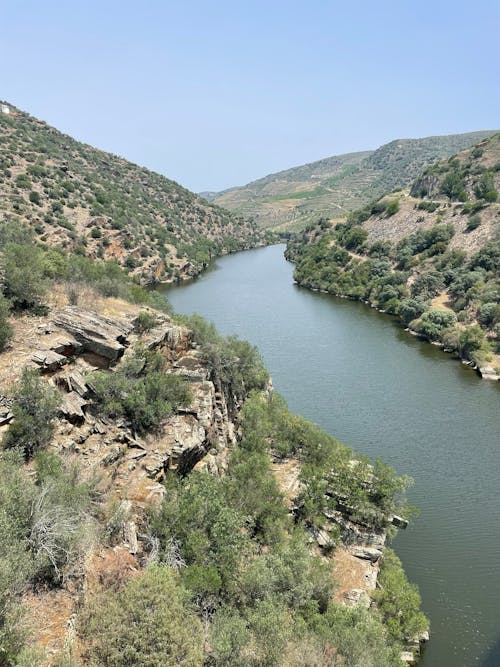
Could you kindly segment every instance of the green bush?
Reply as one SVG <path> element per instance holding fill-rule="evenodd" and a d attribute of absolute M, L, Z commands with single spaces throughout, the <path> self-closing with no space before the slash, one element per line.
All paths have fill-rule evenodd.
<path fill-rule="evenodd" d="M 10 305 L 1 292 L 0 293 L 0 352 L 4 350 L 8 343 L 11 339 L 13 334 L 13 329 L 9 321 L 10 309 Z"/>
<path fill-rule="evenodd" d="M 475 214 L 468 218 L 466 227 L 466 231 L 470 232 L 477 228 L 481 223 L 481 217 L 479 214 Z"/>
<path fill-rule="evenodd" d="M 398 199 L 392 199 L 387 205 L 385 209 L 385 212 L 388 218 L 396 214 L 400 209 L 400 203 Z"/>
<path fill-rule="evenodd" d="M 441 191 L 453 200 L 466 201 L 467 197 L 463 175 L 457 171 L 451 171 L 446 174 L 441 185 Z"/>
<path fill-rule="evenodd" d="M 3 289 L 5 297 L 10 300 L 15 309 L 40 309 L 47 289 L 47 282 L 44 275 L 43 252 L 34 246 L 26 245 L 21 245 L 17 243 L 9 243 L 4 247 L 2 260 L 4 273 L 4 285 Z"/>
<path fill-rule="evenodd" d="M 407 579 L 399 559 L 393 551 L 387 549 L 384 556 L 379 577 L 380 588 L 374 594 L 376 602 L 384 620 L 384 624 L 393 642 L 398 642 L 403 638 L 408 641 L 416 637 L 421 633 L 428 629 L 429 623 L 420 609 L 421 600 L 418 590 L 415 585 L 411 584 Z"/>
<path fill-rule="evenodd" d="M 25 368 L 20 379 L 13 388 L 13 398 L 12 411 L 14 418 L 3 439 L 3 446 L 7 449 L 15 448 L 21 450 L 25 458 L 30 458 L 34 453 L 48 445 L 53 432 L 53 422 L 57 414 L 60 401 L 58 392 L 40 379 L 36 371 Z"/>
<path fill-rule="evenodd" d="M 146 311 L 141 311 L 137 316 L 134 321 L 134 326 L 135 330 L 139 333 L 143 333 L 150 330 L 156 326 L 157 322 L 157 317 L 153 314 Z"/>
<path fill-rule="evenodd" d="M 197 315 L 187 317 L 178 317 L 178 321 L 184 324 L 192 330 L 195 342 L 199 345 L 202 359 L 211 370 L 215 381 L 230 387 L 231 391 L 240 399 L 244 398 L 253 390 L 260 390 L 264 388 L 269 376 L 257 348 L 246 341 L 243 341 L 236 336 L 223 337 L 219 335 L 213 325 Z"/>
<path fill-rule="evenodd" d="M 112 667 L 161 667 L 165 666 L 200 667 L 203 663 L 203 636 L 201 624 L 191 609 L 187 595 L 178 577 L 170 568 L 152 565 L 142 575 L 132 579 L 121 592 L 105 592 L 91 600 L 83 611 L 80 627 L 80 632 L 84 639 L 91 664 Z"/>
<path fill-rule="evenodd" d="M 41 205 L 41 199 L 40 194 L 36 191 L 30 191 L 29 196 L 29 201 L 37 205 Z"/>
<path fill-rule="evenodd" d="M 163 420 L 173 413 L 178 407 L 188 405 L 191 399 L 189 388 L 185 381 L 177 375 L 167 374 L 164 369 L 164 361 L 161 354 L 138 348 L 133 357 L 122 363 L 115 372 L 96 371 L 89 376 L 94 395 L 94 405 L 98 412 L 113 417 L 124 416 L 133 428 L 142 432 L 158 428 Z"/>

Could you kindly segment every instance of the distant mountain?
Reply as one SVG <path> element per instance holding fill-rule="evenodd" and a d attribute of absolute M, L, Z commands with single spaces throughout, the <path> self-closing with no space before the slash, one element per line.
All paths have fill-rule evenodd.
<path fill-rule="evenodd" d="M 359 207 L 392 190 L 407 187 L 426 167 L 440 159 L 446 158 L 494 134 L 494 131 L 480 131 L 465 134 L 438 136 L 416 139 L 398 139 L 382 146 L 376 150 L 352 153 L 332 157 L 269 175 L 244 186 L 223 191 L 214 197 L 211 192 L 211 201 L 230 210 L 246 216 L 252 216 L 260 226 L 275 228 L 279 230 L 297 230 L 322 217 L 332 218 Z"/>
<path fill-rule="evenodd" d="M 262 235 L 252 223 L 206 201 L 173 181 L 121 158 L 79 142 L 5 102 L 0 104 L 0 221 L 19 221 L 29 224 L 35 231 L 39 241 L 93 257 L 113 259 L 143 280 L 167 280 L 196 274 L 213 256 L 258 244 Z"/>

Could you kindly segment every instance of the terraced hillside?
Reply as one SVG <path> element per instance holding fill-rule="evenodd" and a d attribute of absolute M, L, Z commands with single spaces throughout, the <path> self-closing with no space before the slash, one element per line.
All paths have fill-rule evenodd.
<path fill-rule="evenodd" d="M 439 344 L 480 368 L 482 376 L 500 380 L 500 205 L 498 201 L 500 188 L 500 133 L 474 146 L 428 168 L 414 182 L 410 190 L 396 192 L 381 198 L 339 220 L 323 220 L 309 227 L 289 243 L 286 256 L 296 263 L 295 279 L 301 285 L 364 301 L 383 311 L 399 315 L 403 324 L 422 337 Z"/>
<path fill-rule="evenodd" d="M 399 139 L 384 145 L 374 151 L 359 152 L 336 156 L 270 175 L 241 187 L 229 189 L 214 197 L 214 193 L 204 193 L 214 202 L 242 215 L 251 216 L 263 227 L 272 227 L 278 230 L 298 230 L 321 217 L 337 216 L 361 206 L 378 197 L 397 188 L 406 187 L 431 163 L 454 154 L 493 134 L 493 130 L 463 134 L 431 137 L 416 139 Z"/>
<path fill-rule="evenodd" d="M 115 260 L 123 267 L 145 281 L 174 279 L 198 273 L 211 257 L 258 244 L 262 236 L 252 223 L 204 200 L 171 180 L 128 161 L 79 142 L 6 103 L 2 103 L 0 118 L 0 221 L 20 221 L 29 224 L 41 242 L 95 258 Z"/>

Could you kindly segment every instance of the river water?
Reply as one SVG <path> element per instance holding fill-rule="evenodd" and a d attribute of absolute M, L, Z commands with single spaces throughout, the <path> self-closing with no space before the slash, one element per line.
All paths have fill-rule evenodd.
<path fill-rule="evenodd" d="M 411 580 L 419 584 L 424 610 L 431 620 L 431 640 L 420 663 L 422 667 L 500 667 L 500 384 L 481 380 L 474 372 L 431 345 L 420 342 L 399 328 L 394 319 L 355 302 L 309 291 L 292 284 L 293 265 L 283 259 L 284 246 L 278 245 L 231 255 L 216 261 L 207 273 L 190 283 L 164 289 L 176 312 L 188 314 L 196 312 L 214 322 L 222 333 L 239 335 L 257 345 L 272 376 L 275 388 L 285 397 L 291 409 L 312 420 L 345 443 L 373 458 L 379 457 L 416 481 L 408 499 L 420 509 L 420 514 L 406 531 L 401 531 L 393 544 Z"/>

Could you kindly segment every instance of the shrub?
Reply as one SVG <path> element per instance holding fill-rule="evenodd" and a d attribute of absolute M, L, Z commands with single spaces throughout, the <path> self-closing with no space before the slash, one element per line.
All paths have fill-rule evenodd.
<path fill-rule="evenodd" d="M 392 199 L 387 205 L 385 209 L 385 210 L 387 217 L 390 217 L 394 215 L 399 211 L 400 207 L 400 203 L 398 199 Z"/>
<path fill-rule="evenodd" d="M 500 304 L 493 302 L 487 302 L 482 304 L 479 310 L 478 319 L 481 326 L 486 327 L 490 327 L 494 326 L 498 322 L 500 322 Z"/>
<path fill-rule="evenodd" d="M 466 227 L 466 231 L 470 232 L 477 228 L 481 223 L 481 216 L 478 214 L 474 214 L 468 219 Z"/>
<path fill-rule="evenodd" d="M 139 577 L 132 579 L 121 592 L 106 592 L 93 599 L 83 611 L 80 631 L 88 645 L 88 656 L 93 664 L 106 665 L 110 667 L 128 667 L 132 666 L 157 667 L 161 665 L 177 665 L 185 667 L 199 667 L 203 662 L 202 642 L 203 636 L 201 624 L 190 607 L 187 595 L 181 584 L 178 576 L 169 568 L 152 565 Z"/>
<path fill-rule="evenodd" d="M 494 182 L 493 171 L 485 171 L 482 175 L 480 180 L 475 189 L 475 193 L 478 198 L 486 200 L 488 202 L 493 202 L 497 201 L 498 193 L 495 188 Z"/>
<path fill-rule="evenodd" d="M 150 330 L 155 327 L 157 323 L 157 319 L 155 315 L 146 311 L 141 311 L 135 319 L 134 324 L 135 329 L 138 333 L 142 333 Z"/>
<path fill-rule="evenodd" d="M 461 333 L 459 337 L 459 350 L 462 356 L 467 359 L 470 359 L 474 352 L 478 351 L 482 346 L 485 340 L 485 335 L 479 325 L 472 325 L 467 327 Z"/>
<path fill-rule="evenodd" d="M 31 179 L 29 175 L 25 173 L 23 174 L 19 174 L 16 178 L 15 182 L 17 187 L 24 189 L 27 189 L 31 187 Z"/>
<path fill-rule="evenodd" d="M 11 339 L 13 334 L 13 329 L 9 322 L 10 305 L 3 295 L 4 294 L 0 293 L 0 352 L 4 350 L 8 343 Z"/>
<path fill-rule="evenodd" d="M 379 580 L 380 588 L 375 591 L 374 596 L 391 639 L 396 643 L 404 639 L 408 641 L 414 638 L 424 631 L 428 629 L 428 621 L 420 610 L 421 599 L 417 588 L 407 580 L 400 561 L 393 551 L 386 549 L 382 564 Z"/>
<path fill-rule="evenodd" d="M 29 458 L 37 451 L 48 445 L 53 432 L 53 421 L 56 416 L 59 404 L 59 396 L 57 392 L 40 379 L 36 371 L 25 368 L 20 379 L 14 387 L 12 410 L 14 419 L 3 439 L 3 447 L 8 448 L 16 448 L 22 451 L 25 458 Z"/>
<path fill-rule="evenodd" d="M 459 172 L 455 171 L 450 171 L 445 177 L 441 185 L 441 191 L 453 200 L 464 201 L 467 199 L 467 195 L 465 191 L 465 187 L 463 178 Z"/>
<path fill-rule="evenodd" d="M 409 298 L 408 299 L 404 299 L 399 303 L 398 313 L 403 323 L 407 325 L 413 320 L 417 319 L 426 309 L 426 302 L 415 299 Z"/>
<path fill-rule="evenodd" d="M 456 315 L 450 311 L 435 309 L 431 309 L 423 314 L 420 319 L 412 326 L 415 330 L 432 340 L 439 340 L 443 330 L 454 325 L 456 322 Z"/>
<path fill-rule="evenodd" d="M 4 294 L 11 301 L 14 308 L 21 309 L 33 309 L 40 308 L 47 288 L 44 274 L 43 255 L 41 250 L 32 246 L 15 243 L 8 243 L 5 247 L 3 254 L 4 284 Z"/>
<path fill-rule="evenodd" d="M 41 199 L 40 194 L 36 191 L 30 191 L 29 196 L 29 201 L 37 205 L 41 205 Z"/>
<path fill-rule="evenodd" d="M 442 275 L 436 271 L 429 271 L 416 277 L 411 287 L 411 293 L 413 297 L 419 297 L 419 299 L 424 300 L 431 299 L 442 291 L 445 287 Z"/>
<path fill-rule="evenodd" d="M 123 363 L 115 372 L 97 371 L 91 374 L 90 379 L 94 393 L 94 405 L 99 412 L 113 417 L 122 416 L 128 420 L 133 428 L 139 431 L 153 430 L 159 427 L 163 419 L 169 416 L 180 406 L 189 404 L 191 397 L 187 383 L 179 376 L 165 373 L 163 359 L 160 354 L 138 349 L 133 357 Z"/>
<path fill-rule="evenodd" d="M 420 210 L 424 210 L 430 213 L 431 213 L 438 209 L 440 205 L 439 203 L 424 200 L 418 203 L 417 208 Z"/>

